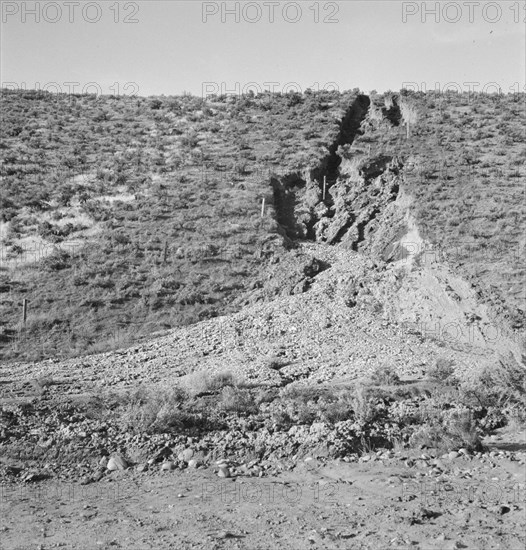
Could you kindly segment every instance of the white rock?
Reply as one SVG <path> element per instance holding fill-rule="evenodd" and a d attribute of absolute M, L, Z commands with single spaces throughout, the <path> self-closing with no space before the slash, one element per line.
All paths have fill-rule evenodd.
<path fill-rule="evenodd" d="M 161 466 L 161 470 L 165 471 L 169 471 L 174 469 L 175 467 L 174 463 L 171 461 L 165 461 Z"/>
<path fill-rule="evenodd" d="M 120 454 L 116 454 L 110 458 L 107 463 L 107 469 L 112 471 L 117 470 L 124 470 L 129 467 L 129 465 L 125 459 Z"/>
<path fill-rule="evenodd" d="M 193 450 L 191 449 L 186 449 L 181 453 L 183 458 L 183 459 L 185 462 L 189 462 L 192 458 L 194 454 Z"/>

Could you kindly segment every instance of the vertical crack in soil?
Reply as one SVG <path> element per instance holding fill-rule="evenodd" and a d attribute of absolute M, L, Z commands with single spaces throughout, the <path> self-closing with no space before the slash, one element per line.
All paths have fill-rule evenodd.
<path fill-rule="evenodd" d="M 355 250 L 367 239 L 376 219 L 380 217 L 388 204 L 397 198 L 399 190 L 399 174 L 402 164 L 390 156 L 378 155 L 371 157 L 357 155 L 355 160 L 350 152 L 351 161 L 355 161 L 357 169 L 353 175 L 341 170 L 343 159 L 338 152 L 340 147 L 352 145 L 358 137 L 364 134 L 362 126 L 371 105 L 370 97 L 360 94 L 348 108 L 340 123 L 338 135 L 329 147 L 329 153 L 318 166 L 309 171 L 308 175 L 295 172 L 280 178 L 275 177 L 271 179 L 277 221 L 292 240 L 311 240 L 331 244 L 344 243 Z M 394 104 L 385 115 L 396 120 L 398 105 Z M 323 195 L 323 183 L 325 179 L 326 183 L 325 197 Z"/>

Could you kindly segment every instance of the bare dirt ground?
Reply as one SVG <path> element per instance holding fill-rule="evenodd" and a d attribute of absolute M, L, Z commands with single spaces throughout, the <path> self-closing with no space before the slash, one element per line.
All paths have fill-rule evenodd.
<path fill-rule="evenodd" d="M 211 469 L 161 472 L 154 475 L 131 472 L 114 472 L 99 483 L 86 486 L 75 483 L 46 482 L 35 485 L 3 486 L 0 507 L 0 548 L 7 550 L 66 548 L 85 550 L 108 548 L 145 549 L 162 548 L 317 549 L 336 548 L 345 549 L 412 548 L 440 550 L 465 548 L 521 550 L 525 543 L 525 466 L 495 452 L 485 460 L 461 457 L 441 461 L 437 467 L 427 455 L 412 458 L 404 455 L 385 460 L 372 460 L 374 454 L 356 463 L 333 461 L 323 464 L 314 459 L 301 462 L 292 470 L 277 477 L 259 478 L 218 478 Z M 507 432 L 488 443 L 498 448 L 526 449 L 524 434 Z"/>

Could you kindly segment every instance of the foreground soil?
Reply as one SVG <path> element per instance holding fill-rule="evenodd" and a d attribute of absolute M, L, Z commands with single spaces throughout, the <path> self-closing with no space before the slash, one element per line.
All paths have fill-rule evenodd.
<path fill-rule="evenodd" d="M 495 448 L 484 459 L 460 457 L 443 460 L 439 468 L 433 466 L 429 456 L 411 458 L 403 454 L 384 461 L 371 454 L 356 463 L 330 461 L 324 464 L 315 459 L 301 461 L 292 470 L 275 477 L 252 478 L 241 476 L 221 480 L 212 468 L 139 473 L 132 469 L 109 474 L 100 482 L 87 485 L 54 481 L 3 486 L 0 507 L 0 546 L 1 550 L 63 548 L 84 550 L 110 548 L 142 549 L 175 548 L 325 549 L 332 548 L 412 548 L 444 550 L 461 548 L 518 550 L 524 548 L 526 519 L 525 502 L 524 433 L 509 432 L 486 443 Z M 517 450 L 505 453 L 506 448 Z"/>

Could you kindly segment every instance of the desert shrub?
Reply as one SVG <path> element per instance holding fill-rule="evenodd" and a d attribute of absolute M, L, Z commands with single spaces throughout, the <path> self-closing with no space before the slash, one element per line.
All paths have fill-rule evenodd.
<path fill-rule="evenodd" d="M 41 265 L 42 269 L 49 271 L 57 271 L 68 268 L 72 266 L 72 261 L 71 257 L 69 253 L 56 247 L 52 254 L 46 257 L 41 261 Z"/>
<path fill-rule="evenodd" d="M 7 258 L 10 259 L 16 258 L 24 253 L 24 248 L 19 245 L 15 244 L 13 244 L 7 255 Z"/>
<path fill-rule="evenodd" d="M 187 382 L 191 391 L 194 394 L 211 393 L 215 393 L 226 387 L 233 387 L 238 385 L 234 375 L 228 371 L 224 371 L 211 375 L 205 372 L 199 372 L 194 374 Z"/>
<path fill-rule="evenodd" d="M 382 365 L 376 367 L 373 371 L 370 376 L 370 380 L 372 384 L 377 385 L 395 385 L 399 383 L 400 379 L 394 367 L 390 365 Z"/>
<path fill-rule="evenodd" d="M 51 377 L 46 375 L 35 378 L 37 379 L 32 380 L 32 384 L 34 388 L 38 391 L 42 393 L 43 392 L 48 388 L 56 384 L 55 380 Z"/>
<path fill-rule="evenodd" d="M 255 392 L 255 400 L 258 405 L 266 403 L 270 403 L 275 400 L 278 396 L 278 390 L 275 388 L 261 388 Z"/>
<path fill-rule="evenodd" d="M 320 388 L 313 386 L 306 386 L 290 385 L 283 388 L 280 392 L 280 398 L 284 400 L 291 401 L 295 401 L 303 403 L 306 403 L 310 401 L 317 401 L 320 397 L 324 391 Z"/>
<path fill-rule="evenodd" d="M 381 109 L 377 107 L 374 103 L 371 103 L 371 105 L 367 115 L 367 119 L 374 125 L 375 124 L 377 125 L 382 122 L 384 118 Z"/>
<path fill-rule="evenodd" d="M 188 397 L 182 389 L 177 388 L 167 391 L 148 390 L 140 388 L 134 392 L 128 395 L 123 399 L 124 403 L 120 415 L 120 424 L 125 428 L 139 433 L 144 432 L 166 432 L 183 430 L 188 422 L 188 414 L 181 410 L 181 406 Z"/>
<path fill-rule="evenodd" d="M 247 389 L 241 389 L 229 385 L 222 388 L 221 395 L 221 406 L 224 410 L 237 413 L 238 414 L 249 414 L 257 411 L 257 407 L 255 399 L 251 392 Z"/>
<path fill-rule="evenodd" d="M 470 451 L 478 451 L 482 450 L 482 444 L 478 427 L 472 416 L 472 412 L 468 410 L 454 410 L 446 414 L 441 414 L 425 423 L 415 430 L 411 438 L 411 444 L 416 447 L 425 447 L 437 449 L 439 453 L 443 453 L 464 448 Z"/>
<path fill-rule="evenodd" d="M 526 368 L 517 362 L 511 354 L 506 357 L 501 357 L 497 364 L 484 370 L 474 379 L 464 382 L 461 387 L 463 400 L 476 411 L 480 419 L 480 424 L 488 430 L 500 427 L 509 423 L 526 424 L 525 402 L 526 398 Z"/>
<path fill-rule="evenodd" d="M 288 430 L 294 424 L 294 420 L 291 415 L 288 411 L 281 408 L 271 410 L 270 415 L 271 420 L 275 428 L 282 431 Z"/>
<path fill-rule="evenodd" d="M 363 426 L 374 421 L 378 413 L 378 395 L 369 387 L 361 384 L 356 387 L 352 400 L 352 405 L 354 410 L 356 421 Z"/>
<path fill-rule="evenodd" d="M 454 361 L 443 357 L 441 357 L 436 360 L 435 364 L 426 371 L 426 377 L 431 380 L 437 381 L 443 383 L 450 382 L 448 383 L 456 382 L 456 378 L 454 376 L 455 370 L 454 365 Z"/>
<path fill-rule="evenodd" d="M 216 374 L 212 376 L 209 380 L 209 388 L 213 391 L 217 391 L 228 386 L 236 386 L 236 381 L 234 376 L 230 371 L 225 371 Z"/>
<path fill-rule="evenodd" d="M 337 395 L 336 399 L 323 403 L 319 413 L 320 420 L 333 424 L 355 418 L 355 411 L 356 403 L 352 391 L 344 391 Z"/>
<path fill-rule="evenodd" d="M 264 365 L 266 368 L 274 370 L 278 370 L 287 364 L 287 361 L 277 355 L 272 354 L 268 356 L 265 360 Z"/>

